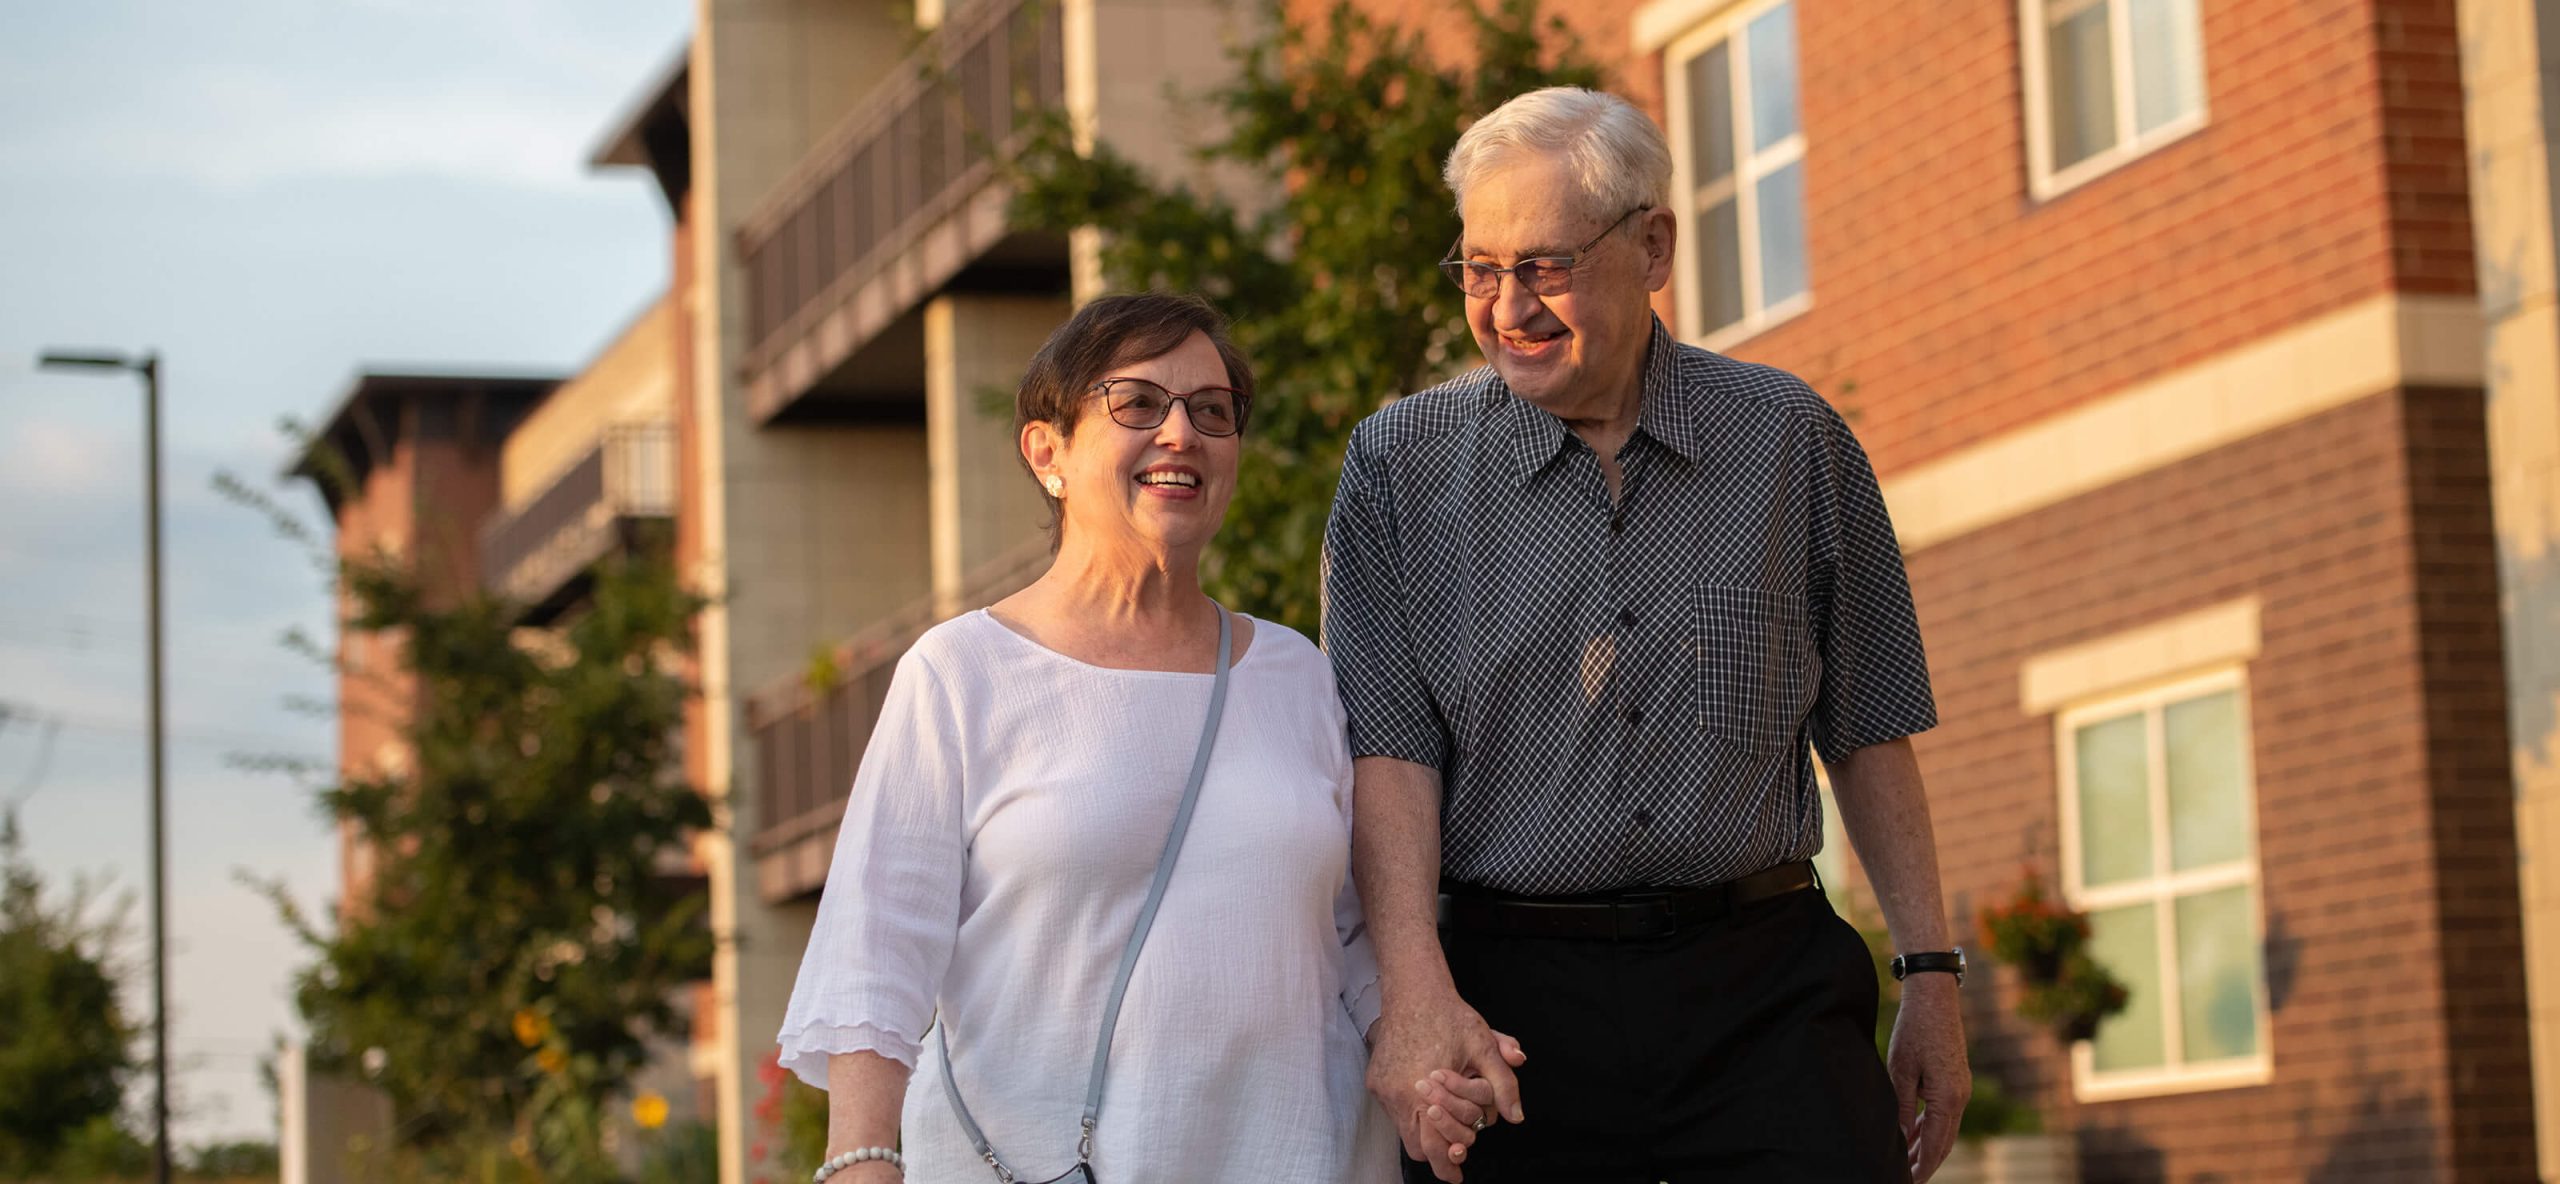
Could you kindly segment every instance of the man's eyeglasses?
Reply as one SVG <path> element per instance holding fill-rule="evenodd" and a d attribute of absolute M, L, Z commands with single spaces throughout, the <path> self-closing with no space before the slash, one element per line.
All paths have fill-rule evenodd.
<path fill-rule="evenodd" d="M 1191 426 L 1201 434 L 1216 437 L 1234 436 L 1243 429 L 1249 410 L 1249 398 L 1230 388 L 1213 386 L 1178 395 L 1149 380 L 1123 377 L 1101 380 L 1087 393 L 1103 395 L 1112 421 L 1135 430 L 1151 430 L 1164 423 L 1176 401 L 1184 404 Z"/>
<path fill-rule="evenodd" d="M 1591 249 L 1635 215 L 1654 207 L 1647 204 L 1632 208 L 1570 254 L 1523 259 L 1508 267 L 1497 267 L 1488 263 L 1454 258 L 1464 238 L 1452 246 L 1450 254 L 1439 266 L 1469 298 L 1490 299 L 1499 295 L 1501 278 L 1508 273 L 1526 290 L 1540 296 L 1563 295 L 1571 290 L 1573 270 L 1585 262 Z"/>

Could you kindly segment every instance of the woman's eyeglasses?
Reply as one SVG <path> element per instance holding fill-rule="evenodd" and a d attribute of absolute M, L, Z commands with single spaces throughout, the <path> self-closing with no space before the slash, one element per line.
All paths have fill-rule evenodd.
<path fill-rule="evenodd" d="M 1239 434 L 1245 423 L 1250 405 L 1247 397 L 1231 388 L 1212 386 L 1179 395 L 1150 380 L 1123 377 L 1100 380 L 1088 393 L 1104 396 L 1111 419 L 1122 426 L 1138 430 L 1151 430 L 1164 423 L 1176 401 L 1184 404 L 1191 426 L 1205 436 L 1224 437 Z"/>

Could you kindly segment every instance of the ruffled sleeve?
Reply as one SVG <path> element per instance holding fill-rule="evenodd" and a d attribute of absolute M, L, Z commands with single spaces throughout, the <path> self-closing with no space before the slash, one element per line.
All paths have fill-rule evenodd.
<path fill-rule="evenodd" d="M 913 1067 L 956 943 L 966 852 L 964 751 L 949 687 L 919 650 L 910 650 L 896 670 L 848 798 L 824 891 L 780 1032 L 780 1064 L 812 1086 L 826 1088 L 828 1056 L 867 1050 Z"/>

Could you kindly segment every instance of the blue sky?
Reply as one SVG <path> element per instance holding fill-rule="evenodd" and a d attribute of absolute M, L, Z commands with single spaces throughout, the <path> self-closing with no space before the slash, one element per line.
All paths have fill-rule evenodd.
<path fill-rule="evenodd" d="M 41 348 L 79 346 L 163 351 L 173 1032 L 179 1142 L 272 1135 L 255 1058 L 294 1023 L 286 991 L 304 954 L 236 872 L 280 878 L 315 908 L 332 898 L 336 850 L 304 784 L 227 767 L 231 754 L 280 750 L 334 758 L 334 725 L 288 708 L 289 697 L 327 698 L 329 679 L 275 643 L 290 626 L 329 636 L 325 590 L 299 551 L 211 489 L 222 470 L 268 485 L 287 460 L 279 419 L 317 419 L 368 366 L 572 371 L 665 285 L 668 223 L 653 185 L 638 171 L 590 172 L 585 163 L 599 137 L 682 45 L 692 6 L 684 0 L 237 0 L 221 3 L 0 4 L 0 195 L 0 504 L 0 767 L 0 800 L 17 801 L 33 861 L 59 886 L 85 874 L 139 895 L 147 882 L 139 396 L 127 379 L 34 372 Z M 136 900 L 127 959 L 139 972 L 145 910 Z M 316 519 L 318 499 L 295 487 L 283 493 Z"/>

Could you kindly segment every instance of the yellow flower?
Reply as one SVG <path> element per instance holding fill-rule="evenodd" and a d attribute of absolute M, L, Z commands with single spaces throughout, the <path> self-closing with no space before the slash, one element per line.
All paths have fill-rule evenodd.
<path fill-rule="evenodd" d="M 549 1025 L 542 1015 L 530 1009 L 522 1009 L 513 1014 L 513 1032 L 521 1044 L 529 1048 L 539 1045 L 549 1031 Z"/>
<path fill-rule="evenodd" d="M 644 1129 L 654 1130 L 660 1128 L 669 1116 L 669 1104 L 663 1096 L 653 1091 L 643 1091 L 635 1097 L 631 1105 L 632 1116 L 635 1122 Z"/>
<path fill-rule="evenodd" d="M 567 1058 L 559 1049 L 546 1047 L 536 1054 L 537 1064 L 546 1072 L 556 1074 L 563 1072 L 567 1066 Z"/>

